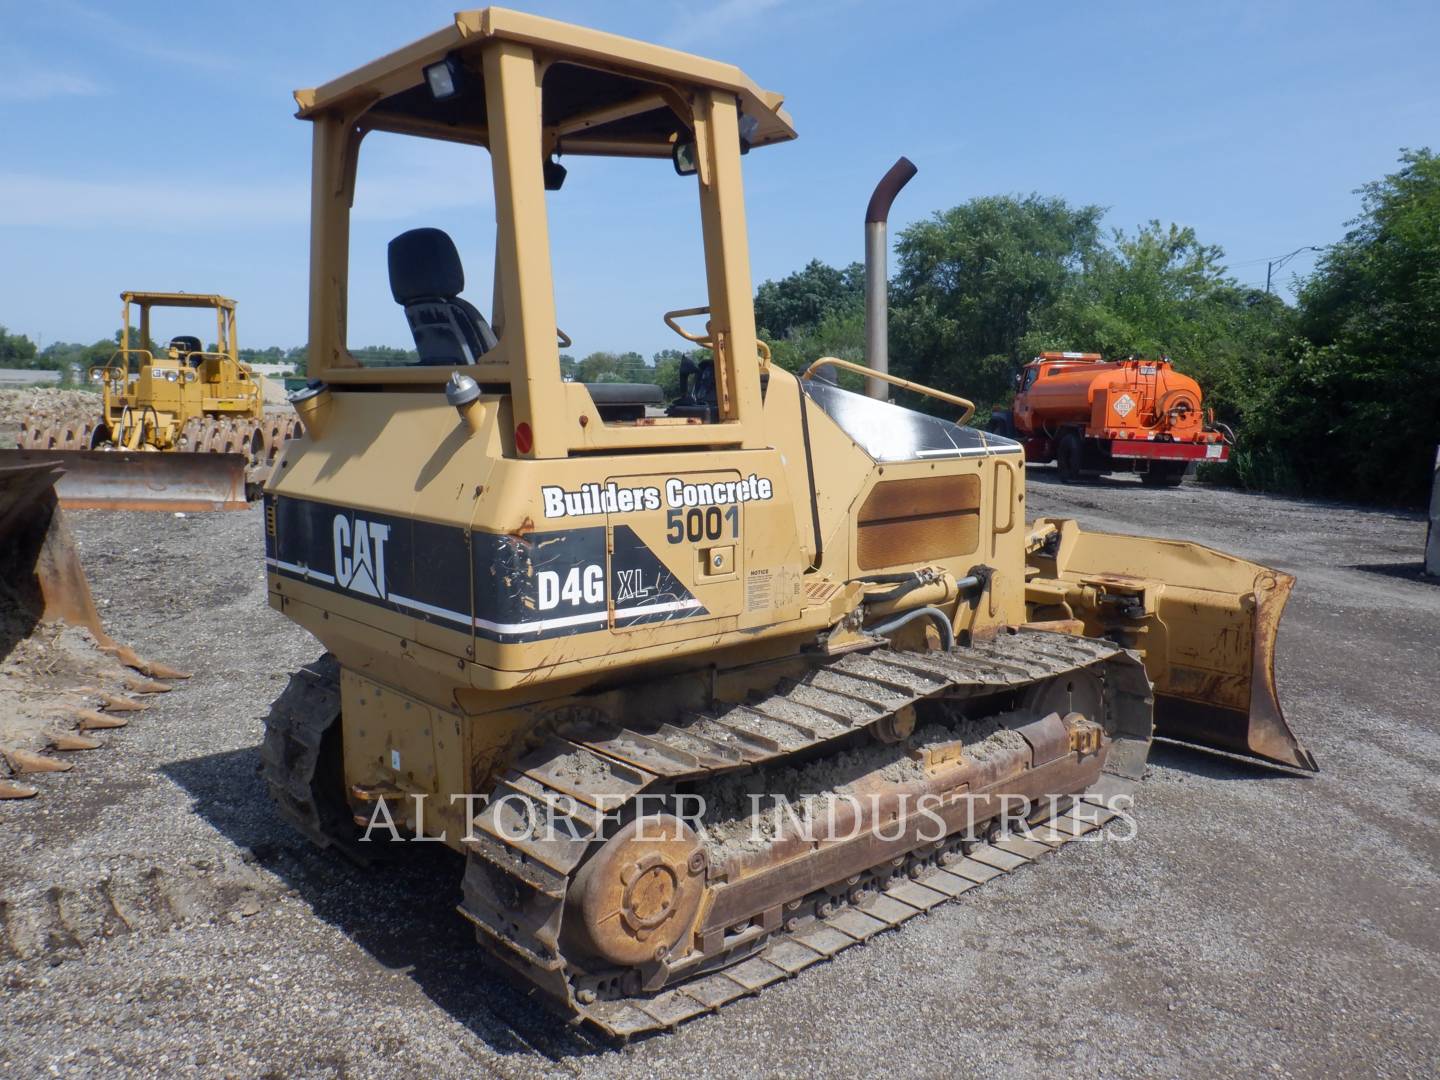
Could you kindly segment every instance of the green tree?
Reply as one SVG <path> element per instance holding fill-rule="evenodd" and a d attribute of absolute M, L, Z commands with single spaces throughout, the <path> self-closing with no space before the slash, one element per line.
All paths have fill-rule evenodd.
<path fill-rule="evenodd" d="M 118 329 L 111 338 L 102 339 L 80 350 L 73 361 L 80 366 L 82 378 L 91 366 L 106 366 L 118 353 L 123 333 Z M 129 343 L 132 350 L 148 349 L 154 356 L 158 351 L 155 341 L 143 339 L 137 328 L 131 327 L 129 333 Z M 130 360 L 132 371 L 141 359 L 132 355 Z"/>
<path fill-rule="evenodd" d="M 1110 356 L 1137 354 L 1152 356 L 1188 353 L 1208 331 L 1195 323 L 1216 291 L 1233 283 L 1225 277 L 1221 248 L 1201 243 L 1192 228 L 1152 221 L 1131 236 L 1116 229 L 1109 245 L 1096 245 L 1081 273 L 1071 274 L 1052 304 L 1039 315 L 1036 326 L 1023 339 L 1025 354 L 1048 349 L 1082 349 Z"/>
<path fill-rule="evenodd" d="M 756 293 L 756 312 L 758 335 L 771 346 L 774 363 L 787 370 L 799 373 L 821 356 L 834 356 L 862 363 L 865 355 L 864 314 L 864 267 L 858 262 L 841 269 L 814 259 L 802 269 L 779 280 L 764 281 Z"/>
<path fill-rule="evenodd" d="M 413 349 L 407 350 L 392 346 L 372 345 L 349 350 L 364 366 L 379 367 L 408 366 L 418 363 L 418 352 Z"/>
<path fill-rule="evenodd" d="M 1440 159 L 1428 149 L 1402 151 L 1399 170 L 1359 189 L 1363 210 L 1342 240 L 1327 250 L 1298 293 L 1300 339 L 1272 379 L 1262 384 L 1245 417 L 1251 482 L 1367 501 L 1420 503 L 1428 494 L 1436 445 L 1440 440 Z"/>
<path fill-rule="evenodd" d="M 796 326 L 787 337 L 772 342 L 773 358 L 778 365 L 793 372 L 801 372 L 820 357 L 831 356 L 857 363 L 865 363 L 865 334 L 863 309 L 838 309 L 828 313 L 818 323 Z M 859 385 L 847 376 L 842 379 L 843 386 Z"/>
<path fill-rule="evenodd" d="M 620 382 L 629 381 L 622 376 L 623 362 L 620 355 L 612 352 L 598 351 L 586 356 L 576 368 L 575 381 L 588 383 L 609 382 Z"/>
<path fill-rule="evenodd" d="M 787 338 L 797 330 L 814 327 L 835 314 L 846 315 L 863 311 L 864 295 L 864 267 L 857 262 L 843 268 L 832 267 L 818 260 L 813 260 L 802 269 L 778 281 L 768 280 L 759 286 L 755 300 L 756 323 L 762 338 L 776 340 Z"/>
<path fill-rule="evenodd" d="M 1094 258 L 1100 246 L 1099 223 L 1104 211 L 1098 206 L 1072 207 L 1062 199 L 1032 194 L 1026 197 L 996 196 L 978 198 L 914 224 L 901 232 L 896 247 L 898 268 L 892 291 L 891 370 L 935 387 L 961 393 L 984 406 L 1004 400 L 1012 388 L 1015 373 L 1025 358 L 1024 340 L 1050 305 L 1057 301 L 1072 277 Z"/>
<path fill-rule="evenodd" d="M 660 386 L 667 401 L 673 400 L 679 396 L 681 363 L 688 357 L 696 363 L 711 356 L 708 350 L 696 349 L 689 350 L 665 349 L 654 354 L 652 358 L 652 371 L 646 380 Z"/>
<path fill-rule="evenodd" d="M 1091 351 L 1110 357 L 1130 355 L 1172 358 L 1177 368 L 1198 379 L 1210 407 L 1226 422 L 1237 423 L 1240 403 L 1252 393 L 1252 380 L 1265 374 L 1293 330 L 1293 312 L 1277 297 L 1243 287 L 1226 274 L 1221 248 L 1200 242 L 1192 228 L 1152 221 L 1131 235 L 1116 229 L 1107 244 L 1098 245 L 1080 272 L 1072 273 L 1054 303 L 1036 315 L 1034 328 L 1021 339 L 1025 358 L 1047 350 Z"/>
<path fill-rule="evenodd" d="M 27 368 L 36 367 L 37 347 L 27 336 L 10 333 L 4 326 L 0 326 L 0 366 Z"/>

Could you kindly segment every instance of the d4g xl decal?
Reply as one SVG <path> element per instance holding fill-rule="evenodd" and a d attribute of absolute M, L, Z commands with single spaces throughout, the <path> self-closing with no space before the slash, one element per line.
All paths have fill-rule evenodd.
<path fill-rule="evenodd" d="M 613 552 L 607 562 L 604 526 L 594 526 L 516 536 L 466 531 L 460 528 L 281 496 L 267 498 L 266 563 L 275 573 L 391 610 L 501 642 L 520 642 L 607 629 L 613 604 L 616 628 L 709 614 L 702 604 L 665 566 L 628 526 L 615 526 Z"/>

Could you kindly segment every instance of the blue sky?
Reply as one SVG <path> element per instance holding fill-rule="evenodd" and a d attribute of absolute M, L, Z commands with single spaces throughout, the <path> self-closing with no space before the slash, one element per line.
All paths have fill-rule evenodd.
<path fill-rule="evenodd" d="M 979 194 L 1037 191 L 1110 207 L 1107 225 L 1130 228 L 1153 217 L 1195 226 L 1202 240 L 1222 245 L 1237 278 L 1263 285 L 1266 258 L 1338 238 L 1359 207 L 1352 189 L 1391 170 L 1401 146 L 1440 146 L 1439 5 L 1429 2 L 1058 3 L 747 0 L 578 3 L 535 0 L 525 9 L 733 61 L 785 99 L 802 137 L 745 159 L 754 280 L 785 275 L 814 256 L 838 264 L 861 258 L 863 205 L 877 177 L 903 152 L 921 168 L 894 208 L 896 227 Z M 115 329 L 121 288 L 217 291 L 239 299 L 242 345 L 299 344 L 306 338 L 309 125 L 293 119 L 292 89 L 325 81 L 446 24 L 456 4 L 447 2 L 244 3 L 70 0 L 0 0 L 0 323 L 34 338 L 91 341 Z M 660 324 L 660 311 L 704 302 L 693 197 L 663 163 L 570 162 L 570 181 L 551 203 L 559 317 L 580 355 L 599 349 L 651 351 L 678 343 Z M 384 287 L 384 242 L 414 224 L 438 224 L 454 233 L 467 262 L 469 297 L 488 311 L 492 228 L 482 152 L 393 139 L 367 148 L 356 211 L 350 343 L 409 344 L 402 314 Z M 1281 284 L 1311 264 L 1304 255 L 1286 269 Z"/>

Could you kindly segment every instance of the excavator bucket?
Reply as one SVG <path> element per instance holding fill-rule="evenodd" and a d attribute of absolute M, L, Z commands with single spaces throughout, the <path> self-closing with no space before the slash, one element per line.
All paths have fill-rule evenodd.
<path fill-rule="evenodd" d="M 0 609 L 10 617 L 3 620 L 4 641 L 0 641 L 1 657 L 38 624 L 60 622 L 88 629 L 101 651 L 114 657 L 121 663 L 157 679 L 185 678 L 187 674 L 143 659 L 130 648 L 115 641 L 104 631 L 70 532 L 57 501 L 56 487 L 63 470 L 56 461 L 17 462 L 8 458 L 0 463 L 0 602 Z"/>
<path fill-rule="evenodd" d="M 243 453 L 166 453 L 142 451 L 104 451 L 0 450 L 0 469 L 49 464 L 59 466 L 63 472 L 55 486 L 61 506 L 71 509 L 106 509 L 195 512 L 246 508 L 246 470 L 249 460 Z"/>
<path fill-rule="evenodd" d="M 1035 621 L 1079 620 L 1088 636 L 1108 638 L 1140 653 L 1154 688 L 1156 737 L 1307 771 L 1319 771 L 1315 760 L 1294 735 L 1279 704 L 1274 673 L 1275 642 L 1280 620 L 1295 580 L 1290 575 L 1190 542 L 1083 531 L 1071 520 L 1041 519 L 1032 533 L 1027 608 Z"/>

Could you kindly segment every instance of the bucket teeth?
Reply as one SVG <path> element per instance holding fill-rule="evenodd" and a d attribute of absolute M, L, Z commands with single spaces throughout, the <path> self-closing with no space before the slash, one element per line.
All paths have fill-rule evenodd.
<path fill-rule="evenodd" d="M 55 732 L 47 732 L 48 748 L 57 751 L 80 751 L 97 749 L 104 745 L 100 741 L 77 733 Z"/>
<path fill-rule="evenodd" d="M 105 652 L 113 656 L 123 664 L 136 670 L 147 676 L 160 679 L 186 679 L 190 677 L 189 673 L 144 659 L 127 646 L 117 644 L 102 648 Z"/>
<path fill-rule="evenodd" d="M 75 715 L 79 731 L 100 730 L 122 728 L 128 725 L 129 721 L 128 717 L 107 715 L 89 710 L 76 710 Z"/>
<path fill-rule="evenodd" d="M 25 750 L 12 748 L 0 749 L 0 754 L 5 757 L 13 771 L 18 774 L 48 772 L 64 772 L 73 768 L 73 763 L 59 760 Z"/>
<path fill-rule="evenodd" d="M 26 799 L 38 795 L 38 789 L 27 785 L 19 784 L 0 778 L 0 800 L 11 799 Z"/>
<path fill-rule="evenodd" d="M 143 711 L 149 708 L 148 704 L 120 695 L 103 692 L 98 694 L 103 703 L 103 708 L 109 712 L 128 712 Z"/>
<path fill-rule="evenodd" d="M 126 688 L 134 693 L 148 694 L 169 692 L 172 688 L 165 683 L 133 676 L 126 676 L 123 681 Z"/>

